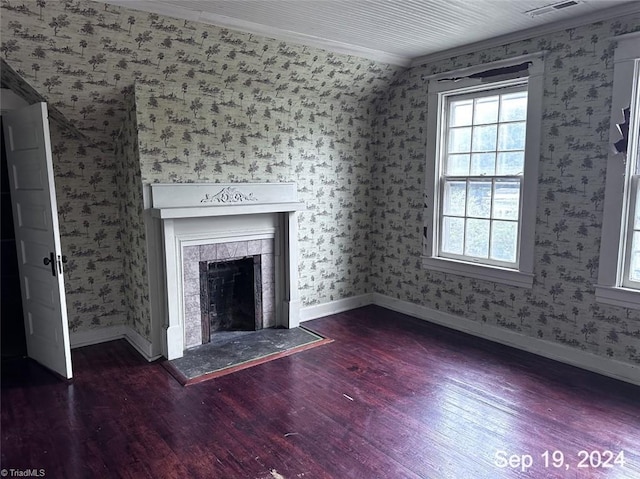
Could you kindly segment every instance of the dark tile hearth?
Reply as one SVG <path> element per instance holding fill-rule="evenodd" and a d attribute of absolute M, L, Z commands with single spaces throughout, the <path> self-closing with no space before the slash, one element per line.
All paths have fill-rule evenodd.
<path fill-rule="evenodd" d="M 169 361 L 164 361 L 163 366 L 182 383 L 186 385 L 226 374 L 270 360 L 329 342 L 330 340 L 301 327 L 289 329 L 269 328 L 256 331 L 219 331 L 211 335 L 211 342 L 186 350 L 183 357 Z"/>

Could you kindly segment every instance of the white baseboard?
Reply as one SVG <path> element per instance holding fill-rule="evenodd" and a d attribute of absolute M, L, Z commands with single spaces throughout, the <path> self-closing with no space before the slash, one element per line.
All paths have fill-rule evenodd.
<path fill-rule="evenodd" d="M 637 385 L 640 385 L 640 367 L 635 365 L 600 356 L 560 344 L 528 336 L 484 323 L 469 320 L 434 309 L 374 293 L 373 298 L 373 304 L 453 329 L 509 346 L 567 364 Z"/>
<path fill-rule="evenodd" d="M 481 322 L 473 321 L 430 308 L 376 293 L 372 293 L 342 299 L 300 309 L 300 322 L 307 321 L 373 304 L 417 318 L 528 352 L 633 384 L 640 385 L 640 366 L 622 362 L 583 351 L 560 344 L 528 336 Z M 153 354 L 152 344 L 128 326 L 121 325 L 73 333 L 70 334 L 71 347 L 76 348 L 118 339 L 125 339 L 149 362 L 162 356 Z"/>
<path fill-rule="evenodd" d="M 300 311 L 300 322 L 308 321 L 314 319 L 346 311 L 360 307 L 372 304 L 373 299 L 371 294 L 362 294 L 364 295 L 355 296 L 320 304 L 301 308 Z"/>
<path fill-rule="evenodd" d="M 84 331 L 70 332 L 70 344 L 72 349 L 120 339 L 125 339 L 148 361 L 153 361 L 161 356 L 152 354 L 152 346 L 150 342 L 144 338 L 131 328 L 125 325 L 119 325 L 102 328 L 98 328 Z"/>
<path fill-rule="evenodd" d="M 123 325 L 119 325 L 74 332 L 70 332 L 70 344 L 72 349 L 125 338 L 125 330 L 129 328 Z"/>
<path fill-rule="evenodd" d="M 154 361 L 162 356 L 158 354 L 153 355 L 153 348 L 152 343 L 143 337 L 138 333 L 130 327 L 126 327 L 125 339 L 149 362 Z"/>

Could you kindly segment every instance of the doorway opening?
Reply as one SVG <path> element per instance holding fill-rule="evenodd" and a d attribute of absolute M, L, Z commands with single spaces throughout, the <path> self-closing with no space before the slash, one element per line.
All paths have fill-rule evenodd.
<path fill-rule="evenodd" d="M 0 264 L 1 268 L 1 291 L 2 299 L 0 308 L 1 342 L 1 358 L 6 359 L 27 356 L 26 336 L 25 335 L 19 270 L 11 200 L 4 136 L 2 125 L 2 120 L 0 116 L 0 135 L 2 135 L 0 170 L 1 196 L 1 230 L 0 234 L 1 252 Z"/>

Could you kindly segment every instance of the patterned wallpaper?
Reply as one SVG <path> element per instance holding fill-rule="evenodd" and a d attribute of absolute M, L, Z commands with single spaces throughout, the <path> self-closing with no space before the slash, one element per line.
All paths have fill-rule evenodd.
<path fill-rule="evenodd" d="M 86 1 L 25 1 L 18 3 L 1 0 L 2 57 L 76 127 L 88 140 L 77 140 L 52 130 L 63 243 L 73 263 L 67 276 L 71 329 L 83 330 L 109 324 L 130 323 L 144 337 L 150 336 L 141 193 L 141 183 L 156 181 L 296 181 L 308 211 L 299 215 L 301 300 L 307 306 L 374 291 L 478 321 L 628 362 L 640 363 L 640 322 L 638 312 L 595 304 L 594 283 L 597 275 L 611 92 L 613 48 L 610 36 L 637 29 L 638 16 L 603 22 L 405 70 L 365 60 L 224 29 Z M 420 76 L 540 50 L 547 50 L 542 150 L 537 211 L 535 284 L 532 291 L 423 270 L 420 265 L 427 88 Z M 135 107 L 126 99 L 135 91 Z"/>
<path fill-rule="evenodd" d="M 72 332 L 83 329 L 124 324 L 127 314 L 127 305 L 123 298 L 125 290 L 122 262 L 126 252 L 120 240 L 121 234 L 114 166 L 111 155 L 90 143 L 76 140 L 56 123 L 52 123 L 51 136 L 62 249 L 69 259 L 65 267 L 65 284 L 69 325 Z"/>
<path fill-rule="evenodd" d="M 627 362 L 640 363 L 640 315 L 637 311 L 601 305 L 595 302 L 594 284 L 597 280 L 612 90 L 614 43 L 610 40 L 612 36 L 640 29 L 640 15 L 609 22 L 602 22 L 409 69 L 396 82 L 378 109 L 381 126 L 378 131 L 380 147 L 373 165 L 373 256 L 371 281 L 376 292 L 463 317 Z M 427 88 L 422 76 L 543 50 L 549 51 L 545 61 L 545 94 L 543 99 L 542 156 L 540 160 L 535 247 L 535 280 L 533 290 L 523 289 L 426 270 L 421 267 L 424 176 L 424 146 L 426 142 Z"/>
<path fill-rule="evenodd" d="M 67 279 L 73 330 L 97 327 L 80 309 L 118 302 L 120 321 L 132 325 L 142 336 L 149 338 L 148 285 L 141 194 L 141 182 L 224 181 L 296 181 L 308 211 L 299 214 L 301 300 L 307 306 L 369 292 L 370 163 L 375 143 L 372 133 L 376 100 L 382 96 L 401 69 L 367 60 L 218 28 L 86 1 L 26 1 L 18 4 L 2 1 L 2 56 L 85 136 L 104 152 L 91 164 L 67 153 L 87 150 L 88 146 L 70 138 L 58 144 L 56 162 L 59 205 L 66 205 L 60 222 L 75 235 L 75 225 L 85 222 L 82 254 L 108 249 L 118 266 L 109 263 L 108 274 L 117 274 L 120 285 L 105 280 L 101 297 L 90 294 L 79 303 L 73 302 L 76 289 L 86 289 L 90 270 L 72 254 L 77 266 Z M 103 205 L 97 221 L 91 209 L 84 209 L 84 190 L 92 191 Z M 136 90 L 135 111 L 125 100 Z"/>
<path fill-rule="evenodd" d="M 65 267 L 65 277 L 69 326 L 72 332 L 84 327 L 101 327 L 121 324 L 125 321 L 127 308 L 122 299 L 123 290 L 122 249 L 114 240 L 118 236 L 115 229 L 119 223 L 117 212 L 114 208 L 115 184 L 104 180 L 112 171 L 108 157 L 81 132 L 69 125 L 64 116 L 54 107 L 50 106 L 48 111 L 59 217 L 62 249 L 69 259 Z M 2 87 L 11 89 L 31 103 L 47 101 L 28 84 L 2 59 Z"/>
<path fill-rule="evenodd" d="M 151 317 L 149 297 L 149 281 L 147 273 L 146 235 L 143 210 L 143 189 L 140 168 L 140 157 L 134 94 L 127 94 L 124 100 L 126 110 L 120 134 L 115 142 L 115 151 L 117 170 L 116 180 L 120 221 L 120 240 L 126 253 L 123 258 L 125 290 L 124 297 L 127 308 L 127 323 L 144 338 L 151 338 Z"/>

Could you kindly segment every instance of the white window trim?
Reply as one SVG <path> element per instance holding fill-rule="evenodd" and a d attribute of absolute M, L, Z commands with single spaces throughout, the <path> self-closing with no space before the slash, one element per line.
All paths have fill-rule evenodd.
<path fill-rule="evenodd" d="M 540 156 L 540 147 L 542 108 L 544 89 L 544 63 L 543 52 L 532 54 L 498 62 L 436 75 L 429 78 L 428 92 L 427 149 L 426 154 L 427 162 L 425 188 L 424 230 L 422 264 L 424 268 L 479 279 L 526 288 L 532 288 L 533 282 L 535 232 L 538 176 L 538 164 Z M 512 269 L 444 258 L 437 255 L 438 249 L 435 224 L 437 217 L 437 185 L 439 175 L 436 169 L 440 128 L 440 93 L 456 89 L 488 84 L 476 79 L 465 78 L 454 83 L 441 81 L 445 77 L 456 78 L 498 67 L 516 65 L 525 61 L 530 61 L 529 72 L 521 77 L 528 77 L 527 137 L 525 151 L 525 166 L 522 187 L 522 216 L 520 220 L 520 233 L 518 269 Z"/>
<path fill-rule="evenodd" d="M 622 280 L 625 237 L 627 214 L 625 179 L 629 173 L 625 165 L 624 156 L 610 149 L 608 157 L 605 190 L 598 282 L 595 287 L 596 301 L 606 304 L 640 310 L 640 290 L 622 287 Z M 640 58 L 640 34 L 634 33 L 615 38 L 618 42 L 615 55 L 610 134 L 610 145 L 621 139 L 616 125 L 623 121 L 622 109 L 630 106 L 633 95 L 632 87 L 634 79 L 634 72 Z"/>
<path fill-rule="evenodd" d="M 627 185 L 630 190 L 624 194 L 628 200 L 626 215 L 627 221 L 624 226 L 624 230 L 622 234 L 625 254 L 623 256 L 623 261 L 621 286 L 636 291 L 640 290 L 640 283 L 636 280 L 632 280 L 629 278 L 631 258 L 626 252 L 632 248 L 633 232 L 634 228 L 630 220 L 635 217 L 638 192 L 638 188 L 639 178 L 637 174 L 630 175 L 628 164 L 627 171 L 631 178 Z M 627 150 L 627 156 L 636 158 L 637 153 L 637 147 L 638 139 L 635 135 L 633 138 L 633 146 L 630 141 Z M 630 126 L 630 131 L 637 131 L 637 112 Z M 636 113 L 640 105 L 637 103 L 638 93 L 637 89 L 640 84 L 636 81 L 636 90 L 635 94 L 636 100 Z M 634 163 L 634 170 L 638 167 L 637 158 L 629 164 Z M 640 69 L 640 58 L 636 62 L 636 69 Z M 636 70 L 636 79 L 638 78 L 638 74 Z"/>

